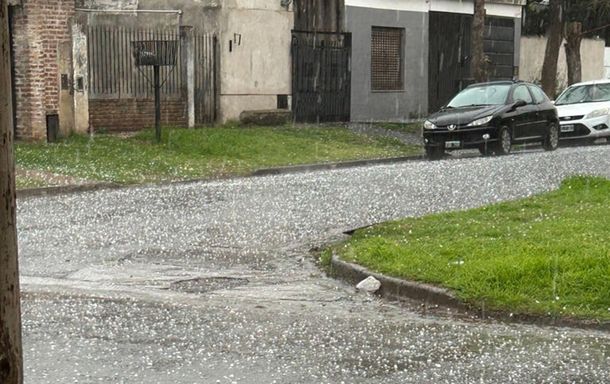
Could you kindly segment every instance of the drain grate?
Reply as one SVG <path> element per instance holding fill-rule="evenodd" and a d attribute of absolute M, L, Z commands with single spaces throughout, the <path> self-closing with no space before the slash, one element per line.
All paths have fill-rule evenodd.
<path fill-rule="evenodd" d="M 249 280 L 242 278 L 220 277 L 209 277 L 207 278 L 198 278 L 174 282 L 170 284 L 170 289 L 176 291 L 188 293 L 203 293 L 225 289 L 230 289 L 249 284 Z"/>

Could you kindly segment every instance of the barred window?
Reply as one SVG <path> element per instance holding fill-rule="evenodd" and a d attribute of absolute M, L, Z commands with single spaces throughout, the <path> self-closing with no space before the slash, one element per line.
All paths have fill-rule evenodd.
<path fill-rule="evenodd" d="M 403 90 L 404 85 L 403 72 L 403 43 L 404 29 L 400 28 L 372 27 L 371 44 L 371 87 L 373 91 L 380 91 Z"/>

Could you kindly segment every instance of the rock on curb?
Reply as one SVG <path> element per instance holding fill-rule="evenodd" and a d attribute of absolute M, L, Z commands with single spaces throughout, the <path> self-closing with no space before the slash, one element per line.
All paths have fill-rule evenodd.
<path fill-rule="evenodd" d="M 375 293 L 384 298 L 400 301 L 406 299 L 416 300 L 426 304 L 436 305 L 454 309 L 460 313 L 481 319 L 493 319 L 512 323 L 517 322 L 548 326 L 588 329 L 610 332 L 610 321 L 606 321 L 561 317 L 554 317 L 530 314 L 516 314 L 500 311 L 492 311 L 482 314 L 475 312 L 456 297 L 448 290 L 431 285 L 407 281 L 374 273 L 359 265 L 340 260 L 337 256 L 333 255 L 331 260 L 330 273 L 334 276 L 352 284 L 356 284 L 366 278 L 372 276 L 381 282 L 381 288 Z"/>
<path fill-rule="evenodd" d="M 394 300 L 398 300 L 407 298 L 417 300 L 429 304 L 446 306 L 464 311 L 468 308 L 448 290 L 431 285 L 412 282 L 386 276 L 372 272 L 361 266 L 340 260 L 337 256 L 333 255 L 331 262 L 331 273 L 335 276 L 352 284 L 356 284 L 370 276 L 374 277 L 381 282 L 381 288 L 376 292 L 382 297 Z"/>

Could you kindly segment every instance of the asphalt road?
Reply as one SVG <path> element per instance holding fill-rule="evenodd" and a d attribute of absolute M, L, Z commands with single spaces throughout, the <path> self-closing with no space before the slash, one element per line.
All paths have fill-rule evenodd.
<path fill-rule="evenodd" d="M 464 319 L 438 313 L 425 315 L 417 305 L 384 302 L 325 276 L 317 267 L 309 249 L 343 237 L 343 231 L 390 219 L 479 206 L 492 202 L 523 197 L 556 188 L 564 177 L 574 174 L 594 174 L 610 177 L 610 145 L 568 148 L 551 153 L 535 151 L 499 158 L 466 158 L 429 162 L 423 161 L 328 171 L 210 182 L 96 191 L 60 196 L 23 198 L 18 203 L 20 262 L 24 294 L 23 313 L 26 383 L 43 383 L 610 383 L 610 333 Z"/>

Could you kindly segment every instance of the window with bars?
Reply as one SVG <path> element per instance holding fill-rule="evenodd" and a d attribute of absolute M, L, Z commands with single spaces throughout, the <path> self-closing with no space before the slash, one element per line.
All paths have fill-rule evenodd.
<path fill-rule="evenodd" d="M 371 37 L 371 87 L 373 91 L 395 91 L 404 89 L 403 68 L 403 47 L 404 29 L 400 28 L 378 27 L 373 27 Z"/>

